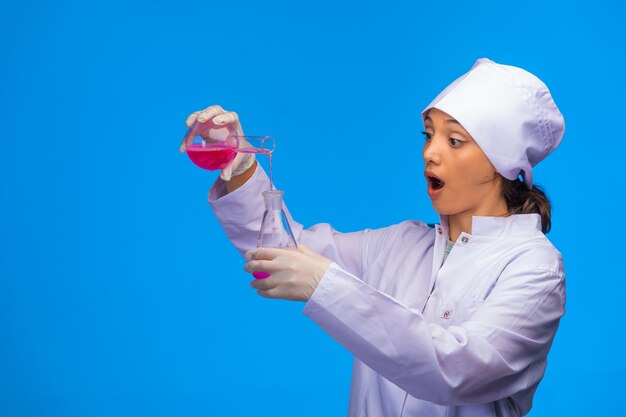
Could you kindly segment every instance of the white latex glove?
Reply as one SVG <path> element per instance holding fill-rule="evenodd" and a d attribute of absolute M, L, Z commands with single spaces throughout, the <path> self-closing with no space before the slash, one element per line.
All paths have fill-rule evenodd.
<path fill-rule="evenodd" d="M 249 251 L 244 255 L 247 261 L 244 268 L 247 272 L 264 271 L 270 273 L 269 277 L 262 279 L 256 279 L 250 283 L 251 288 L 256 288 L 259 295 L 269 298 L 275 298 L 296 301 L 308 301 L 318 285 L 326 271 L 333 261 L 318 254 L 302 244 L 298 244 L 298 251 L 294 250 L 270 248 L 256 248 Z"/>
<path fill-rule="evenodd" d="M 188 116 L 186 123 L 187 127 L 191 127 L 196 120 L 200 123 L 212 123 L 218 126 L 222 126 L 231 124 L 239 137 L 244 136 L 242 128 L 237 113 L 224 110 L 220 105 L 213 105 L 203 110 L 194 112 Z M 255 154 L 249 153 L 238 153 L 232 162 L 221 171 L 220 176 L 223 180 L 228 181 L 233 177 L 243 173 L 254 164 L 255 159 Z M 250 147 L 249 143 L 241 138 L 240 140 L 239 147 Z M 180 148 L 180 153 L 184 152 L 188 144 L 182 142 Z"/>

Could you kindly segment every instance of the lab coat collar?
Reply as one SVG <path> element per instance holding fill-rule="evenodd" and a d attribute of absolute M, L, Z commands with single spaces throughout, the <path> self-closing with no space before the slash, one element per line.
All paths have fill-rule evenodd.
<path fill-rule="evenodd" d="M 472 216 L 472 236 L 484 236 L 495 237 L 503 235 L 519 235 L 532 234 L 541 231 L 541 218 L 539 214 L 534 213 L 528 214 L 517 214 L 506 217 L 476 216 Z M 443 230 L 442 236 L 449 236 L 448 215 L 440 215 L 440 225 Z"/>
<path fill-rule="evenodd" d="M 539 214 L 534 213 L 532 214 L 518 214 L 505 217 L 477 216 L 472 216 L 472 234 L 463 232 L 459 235 L 458 240 L 463 246 L 486 239 L 493 239 L 502 237 L 532 235 L 541 232 L 541 219 Z M 449 238 L 449 227 L 447 215 L 440 215 L 441 224 L 435 227 L 436 231 L 433 258 L 432 272 L 429 289 L 432 293 L 437 275 L 442 265 L 446 242 Z"/>

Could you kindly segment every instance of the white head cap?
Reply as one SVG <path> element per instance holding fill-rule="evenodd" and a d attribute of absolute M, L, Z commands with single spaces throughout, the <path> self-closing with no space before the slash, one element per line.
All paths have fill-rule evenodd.
<path fill-rule="evenodd" d="M 457 79 L 442 91 L 422 112 L 423 120 L 431 108 L 437 108 L 457 120 L 476 142 L 500 174 L 510 180 L 515 180 L 521 174 L 527 187 L 532 189 L 532 168 L 554 150 L 561 142 L 565 129 L 564 119 L 556 105 L 546 85 L 537 77 L 521 68 L 496 63 L 486 58 L 482 58 L 477 60 L 469 71 Z"/>

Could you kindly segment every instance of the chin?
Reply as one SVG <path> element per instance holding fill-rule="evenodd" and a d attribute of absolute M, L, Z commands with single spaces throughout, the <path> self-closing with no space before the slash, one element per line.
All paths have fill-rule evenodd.
<path fill-rule="evenodd" d="M 446 210 L 445 204 L 441 204 L 441 202 L 437 200 L 432 200 L 431 198 L 431 204 L 434 210 L 436 211 L 440 214 L 447 214 L 446 212 L 449 210 Z"/>
<path fill-rule="evenodd" d="M 436 200 L 434 201 L 431 200 L 431 203 L 434 210 L 440 215 L 447 215 L 447 216 L 455 214 L 459 212 L 460 211 L 456 210 L 448 205 L 442 203 Z"/>

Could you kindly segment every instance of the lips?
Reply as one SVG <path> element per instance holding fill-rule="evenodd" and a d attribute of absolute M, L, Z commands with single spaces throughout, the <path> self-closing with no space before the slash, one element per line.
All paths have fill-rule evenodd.
<path fill-rule="evenodd" d="M 424 174 L 428 183 L 428 194 L 432 197 L 438 195 L 445 186 L 445 182 L 437 175 L 431 171 L 425 171 Z"/>

